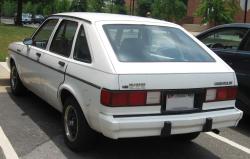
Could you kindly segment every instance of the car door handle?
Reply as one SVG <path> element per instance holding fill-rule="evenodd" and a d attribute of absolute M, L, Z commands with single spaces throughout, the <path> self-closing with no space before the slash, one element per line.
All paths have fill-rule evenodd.
<path fill-rule="evenodd" d="M 65 66 L 65 62 L 59 61 L 58 64 L 63 67 Z"/>
<path fill-rule="evenodd" d="M 37 58 L 38 57 L 41 57 L 41 53 L 36 53 Z"/>

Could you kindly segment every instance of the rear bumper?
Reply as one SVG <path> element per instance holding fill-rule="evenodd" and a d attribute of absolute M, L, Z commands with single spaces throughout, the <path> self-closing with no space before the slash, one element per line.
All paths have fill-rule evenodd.
<path fill-rule="evenodd" d="M 101 127 L 101 132 L 106 136 L 113 139 L 134 137 L 155 136 L 159 136 L 163 135 L 165 136 L 175 134 L 181 134 L 194 132 L 209 131 L 212 129 L 216 129 L 225 127 L 236 126 L 243 115 L 242 111 L 235 108 L 233 109 L 207 112 L 187 114 L 181 115 L 162 115 L 158 116 L 122 117 L 115 117 L 102 114 L 99 114 L 99 119 Z"/>

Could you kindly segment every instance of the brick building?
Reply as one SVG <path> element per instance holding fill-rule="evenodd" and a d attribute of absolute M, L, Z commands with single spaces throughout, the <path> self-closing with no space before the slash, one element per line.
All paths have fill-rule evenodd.
<path fill-rule="evenodd" d="M 138 0 L 125 0 L 125 4 L 127 7 L 129 11 L 129 14 L 134 14 L 135 12 L 137 1 Z"/>
<path fill-rule="evenodd" d="M 187 12 L 187 16 L 189 20 L 189 23 L 198 24 L 202 23 L 201 22 L 201 18 L 199 17 L 195 17 L 194 14 L 199 5 L 201 0 L 188 0 Z M 235 22 L 244 22 L 244 9 L 243 11 L 240 7 L 240 10 L 238 12 L 235 16 Z M 246 21 L 249 23 L 250 23 L 250 10 L 248 10 L 247 15 Z M 240 0 L 239 1 L 239 5 L 240 5 L 240 3 L 242 3 L 244 4 L 244 0 Z M 248 5 L 249 7 L 250 5 L 250 0 L 249 0 Z M 241 2 L 240 1 L 241 1 L 243 2 Z"/>

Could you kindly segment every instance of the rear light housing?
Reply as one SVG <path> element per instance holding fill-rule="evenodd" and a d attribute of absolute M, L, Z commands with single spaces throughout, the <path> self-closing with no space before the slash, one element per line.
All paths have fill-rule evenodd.
<path fill-rule="evenodd" d="M 100 100 L 101 104 L 106 106 L 113 107 L 124 107 L 141 106 L 156 105 L 160 105 L 161 97 L 161 92 L 159 91 L 142 91 L 138 90 L 134 91 L 113 91 L 105 89 L 102 89 L 101 92 L 101 98 Z"/>
<path fill-rule="evenodd" d="M 206 102 L 225 101 L 226 100 L 235 100 L 237 95 L 237 87 L 222 87 L 220 88 L 210 88 L 206 90 Z"/>

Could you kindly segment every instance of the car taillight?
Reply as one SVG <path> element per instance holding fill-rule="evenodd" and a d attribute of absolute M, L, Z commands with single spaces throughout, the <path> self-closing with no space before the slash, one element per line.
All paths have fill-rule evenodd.
<path fill-rule="evenodd" d="M 237 91 L 237 87 L 223 87 L 221 88 L 215 88 L 207 89 L 206 94 L 206 102 L 222 101 L 227 100 L 232 100 L 236 99 Z"/>
<path fill-rule="evenodd" d="M 114 107 L 131 106 L 136 106 L 155 105 L 160 105 L 160 103 L 161 93 L 156 91 L 113 91 L 105 89 L 102 89 L 101 92 L 101 104 L 105 105 L 106 106 Z"/>

